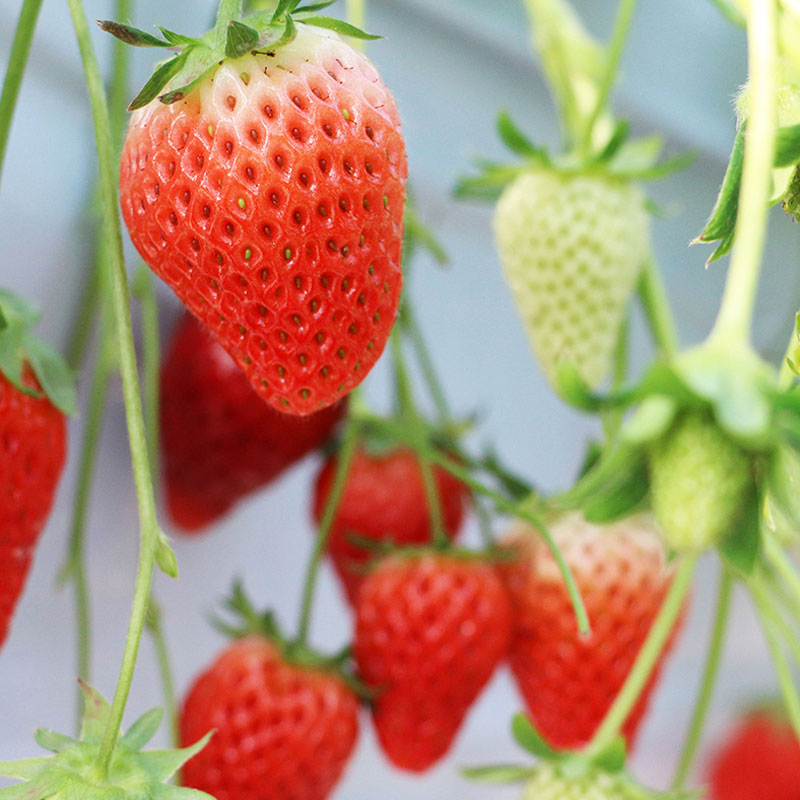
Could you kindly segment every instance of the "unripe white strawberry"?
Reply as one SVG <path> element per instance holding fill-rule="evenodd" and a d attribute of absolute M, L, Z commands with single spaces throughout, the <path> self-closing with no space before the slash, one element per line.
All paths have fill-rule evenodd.
<path fill-rule="evenodd" d="M 651 794 L 638 785 L 634 784 L 620 774 L 612 774 L 591 768 L 577 775 L 568 777 L 559 773 L 557 766 L 545 763 L 537 769 L 534 775 L 525 785 L 521 800 L 646 800 L 651 797 L 656 798 L 655 794 Z"/>
<path fill-rule="evenodd" d="M 560 360 L 570 360 L 591 387 L 596 387 L 606 375 L 621 323 L 642 265 L 649 253 L 649 220 L 643 193 L 628 181 L 598 174 L 566 173 L 543 167 L 523 173 L 500 196 L 494 219 L 494 231 L 506 277 L 535 354 L 552 383 Z"/>

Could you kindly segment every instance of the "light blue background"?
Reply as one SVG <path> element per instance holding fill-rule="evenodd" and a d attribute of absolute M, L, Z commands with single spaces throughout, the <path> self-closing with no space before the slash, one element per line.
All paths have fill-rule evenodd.
<path fill-rule="evenodd" d="M 420 259 L 409 286 L 449 394 L 461 414 L 480 409 L 483 421 L 475 442 L 495 441 L 505 460 L 547 490 L 568 485 L 593 423 L 557 402 L 531 358 L 501 276 L 491 240 L 489 209 L 452 201 L 449 190 L 471 155 L 504 156 L 492 126 L 497 111 L 505 107 L 538 142 L 557 143 L 553 109 L 530 51 L 525 16 L 515 0 L 371 0 L 368 27 L 387 36 L 369 49 L 397 100 L 403 117 L 413 183 L 424 215 L 446 245 L 453 263 L 445 272 Z M 692 148 L 698 159 L 688 170 L 648 189 L 667 214 L 654 222 L 655 248 L 664 270 L 684 343 L 699 341 L 708 330 L 718 303 L 726 262 L 703 268 L 708 249 L 688 246 L 711 208 L 733 136 L 732 98 L 745 73 L 743 35 L 699 0 L 642 1 L 626 55 L 616 105 L 640 133 L 663 132 L 673 153 Z M 42 334 L 63 342 L 76 298 L 78 275 L 89 266 L 85 202 L 93 175 L 91 123 L 66 3 L 47 0 L 13 129 L 0 198 L 0 282 L 38 300 L 46 312 Z M 178 685 L 182 689 L 223 643 L 204 619 L 238 574 L 259 603 L 272 605 L 287 625 L 296 618 L 300 577 L 312 541 L 307 501 L 316 464 L 309 460 L 251 500 L 201 539 L 174 538 L 182 576 L 177 583 L 158 575 L 155 590 L 163 605 Z M 73 722 L 74 646 L 72 595 L 55 587 L 55 576 L 64 555 L 82 419 L 71 422 L 72 457 L 11 635 L 0 655 L 0 760 L 38 754 L 30 734 L 39 724 L 68 732 Z M 102 442 L 89 536 L 95 634 L 93 682 L 108 696 L 112 692 L 120 659 L 135 569 L 137 526 L 120 391 L 116 384 Z M 519 703 L 504 669 L 475 707 L 448 761 L 421 779 L 395 772 L 382 761 L 365 718 L 360 746 L 337 798 L 515 797 L 517 789 L 492 789 L 465 783 L 455 767 L 520 758 L 508 735 L 508 722 Z M 698 579 L 688 629 L 664 679 L 633 763 L 641 776 L 660 784 L 668 777 L 686 724 L 705 641 L 714 584 L 714 564 L 706 563 Z M 773 213 L 755 334 L 760 347 L 776 359 L 783 350 L 799 295 L 796 230 L 779 210 Z M 712 737 L 747 698 L 772 691 L 773 680 L 758 630 L 745 599 L 739 596 L 710 731 Z M 140 1 L 133 22 L 144 29 L 158 23 L 190 34 L 200 32 L 211 15 L 209 4 Z M 333 650 L 348 639 L 349 620 L 327 568 L 317 598 L 313 643 Z M 126 720 L 162 701 L 152 651 L 145 638 Z M 607 35 L 614 7 L 608 0 L 584 0 L 579 7 L 594 31 Z M 6 59 L 18 3 L 0 0 L 0 51 Z M 386 398 L 386 373 L 380 365 L 368 381 L 369 395 L 379 406 Z M 637 316 L 633 360 L 642 365 L 648 352 L 647 337 Z M 152 50 L 135 53 L 137 83 L 145 81 Z M 89 0 L 89 17 L 109 17 L 112 4 Z M 177 308 L 168 290 L 160 288 L 166 318 Z M 109 41 L 97 30 L 94 42 L 107 54 Z"/>

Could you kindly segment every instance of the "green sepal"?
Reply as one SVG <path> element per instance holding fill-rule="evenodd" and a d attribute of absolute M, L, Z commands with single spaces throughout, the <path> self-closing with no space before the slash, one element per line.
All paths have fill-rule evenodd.
<path fill-rule="evenodd" d="M 235 59 L 240 57 L 251 51 L 258 46 L 260 35 L 258 31 L 246 25 L 235 20 L 231 20 L 228 25 L 225 52 L 226 58 Z"/>
<path fill-rule="evenodd" d="M 644 398 L 639 406 L 632 414 L 623 427 L 621 433 L 623 440 L 633 445 L 644 445 L 654 441 L 664 434 L 676 417 L 678 410 L 678 404 L 673 397 L 666 395 L 653 394 Z"/>
<path fill-rule="evenodd" d="M 177 75 L 179 86 L 159 96 L 161 102 L 168 105 L 183 99 L 193 88 L 199 84 L 218 67 L 218 61 L 210 59 L 209 55 L 210 51 L 203 47 L 187 48 L 181 55 L 185 57 L 180 70 Z"/>
<path fill-rule="evenodd" d="M 80 738 L 84 742 L 100 742 L 104 735 L 110 715 L 110 706 L 103 696 L 95 689 L 79 678 L 78 681 L 84 696 L 84 708 Z"/>
<path fill-rule="evenodd" d="M 480 160 L 475 161 L 481 170 L 480 174 L 473 176 L 461 176 L 457 179 L 453 189 L 453 194 L 456 198 L 495 202 L 507 186 L 526 170 L 526 165 L 508 165 Z"/>
<path fill-rule="evenodd" d="M 725 563 L 741 576 L 748 577 L 752 575 L 756 566 L 759 562 L 762 538 L 761 515 L 757 496 L 754 490 L 750 496 L 745 499 L 729 533 L 718 546 L 718 550 Z"/>
<path fill-rule="evenodd" d="M 643 459 L 641 448 L 632 446 L 624 442 L 620 442 L 615 446 L 606 450 L 589 470 L 569 489 L 551 498 L 551 506 L 560 509 L 573 509 L 582 508 L 596 498 L 612 491 L 620 477 L 638 469 L 638 465 Z"/>
<path fill-rule="evenodd" d="M 722 428 L 748 445 L 758 447 L 763 446 L 771 440 L 773 432 L 770 391 L 774 385 L 774 377 L 770 367 L 749 350 L 736 350 L 710 345 L 701 345 L 682 354 L 676 362 L 675 369 L 687 388 L 698 397 L 711 404 L 718 422 Z"/>
<path fill-rule="evenodd" d="M 734 231 L 737 216 L 744 155 L 744 125 L 737 132 L 727 169 L 716 201 L 706 225 L 695 241 L 700 242 L 708 242 L 719 241 L 719 245 L 708 259 L 707 264 L 715 261 L 728 253 L 732 247 Z"/>
<path fill-rule="evenodd" d="M 628 461 L 599 492 L 587 499 L 581 506 L 585 519 L 592 524 L 606 524 L 629 515 L 643 506 L 647 499 L 650 487 L 649 474 L 646 461 L 643 457 Z"/>
<path fill-rule="evenodd" d="M 39 746 L 54 753 L 60 752 L 76 743 L 76 739 L 46 728 L 38 728 L 34 734 L 34 739 Z"/>
<path fill-rule="evenodd" d="M 123 744 L 131 749 L 137 750 L 141 748 L 150 741 L 157 731 L 163 718 L 163 708 L 157 707 L 146 712 L 134 722 L 120 740 Z"/>
<path fill-rule="evenodd" d="M 159 784 L 152 792 L 151 797 L 155 800 L 215 800 L 215 798 L 207 793 L 201 790 L 167 784 Z"/>
<path fill-rule="evenodd" d="M 604 750 L 596 754 L 592 758 L 592 763 L 604 771 L 611 773 L 616 773 L 622 771 L 625 766 L 627 755 L 627 744 L 625 738 L 620 735 L 615 738 Z"/>
<path fill-rule="evenodd" d="M 102 30 L 114 36 L 121 41 L 127 44 L 140 47 L 154 47 L 161 48 L 173 46 L 175 43 L 167 40 L 163 40 L 154 35 L 129 25 L 109 20 L 98 20 L 97 23 Z"/>
<path fill-rule="evenodd" d="M 494 765 L 490 766 L 463 768 L 460 771 L 463 776 L 470 780 L 494 784 L 502 784 L 517 783 L 526 781 L 535 773 L 535 768 L 515 765 Z"/>
<path fill-rule="evenodd" d="M 0 775 L 21 780 L 29 780 L 35 777 L 41 773 L 42 769 L 49 765 L 52 760 L 52 756 L 44 756 L 42 757 L 32 758 L 9 762 L 0 762 Z M 0 797 L 4 797 L 3 793 L 6 789 L 0 789 Z"/>
<path fill-rule="evenodd" d="M 728 21 L 737 26 L 744 29 L 747 25 L 747 21 L 741 10 L 730 0 L 711 0 L 712 4 L 715 5 L 720 12 Z"/>
<path fill-rule="evenodd" d="M 296 8 L 294 13 L 299 14 L 310 13 L 319 11 L 329 7 L 334 4 L 335 0 L 324 0 L 323 2 L 319 2 L 306 5 L 298 5 Z"/>
<path fill-rule="evenodd" d="M 592 159 L 592 162 L 597 164 L 609 162 L 615 156 L 616 156 L 628 138 L 630 131 L 630 123 L 626 120 L 620 120 L 615 125 L 612 134 L 604 148 Z"/>
<path fill-rule="evenodd" d="M 774 167 L 786 167 L 794 165 L 800 161 L 800 124 L 778 128 L 776 136 L 776 151 L 774 163 Z"/>
<path fill-rule="evenodd" d="M 58 352 L 44 341 L 29 334 L 23 334 L 21 344 L 28 361 L 44 392 L 55 406 L 65 414 L 69 416 L 77 414 L 77 398 L 74 375 L 72 371 Z"/>
<path fill-rule="evenodd" d="M 143 107 L 155 99 L 172 78 L 180 72 L 186 60 L 189 51 L 185 51 L 159 64 L 151 76 L 140 91 L 128 106 L 129 112 Z"/>
<path fill-rule="evenodd" d="M 285 14 L 291 10 L 292 0 L 279 0 L 273 12 L 270 22 L 272 24 L 277 23 Z"/>
<path fill-rule="evenodd" d="M 537 157 L 544 151 L 540 148 L 536 147 L 513 121 L 506 110 L 502 110 L 498 115 L 496 126 L 500 139 L 506 147 L 514 153 L 523 157 Z"/>
<path fill-rule="evenodd" d="M 204 748 L 214 734 L 213 730 L 207 732 L 203 737 L 192 745 L 181 749 L 159 750 L 151 750 L 143 753 L 139 760 L 141 767 L 158 782 L 168 781 L 187 761 Z"/>
<path fill-rule="evenodd" d="M 231 20 L 238 20 L 242 18 L 243 12 L 243 4 L 242 0 L 220 0 L 217 12 L 216 19 L 213 31 L 213 37 L 216 43 L 216 47 L 223 50 L 228 36 L 228 26 Z"/>
<path fill-rule="evenodd" d="M 766 514 L 769 523 L 777 533 L 779 539 L 796 538 L 800 529 L 800 453 L 794 448 L 785 445 L 777 447 L 766 468 L 765 483 L 767 494 Z"/>
<path fill-rule="evenodd" d="M 538 758 L 556 761 L 563 759 L 564 755 L 551 747 L 540 735 L 526 715 L 517 712 L 512 719 L 511 728 L 512 736 L 519 746 Z"/>
<path fill-rule="evenodd" d="M 408 193 L 404 210 L 403 262 L 404 271 L 416 252 L 418 245 L 427 251 L 439 265 L 444 266 L 449 262 L 447 254 L 432 232 L 422 221 Z"/>
<path fill-rule="evenodd" d="M 72 415 L 77 411 L 77 398 L 73 373 L 59 354 L 52 347 L 29 332 L 29 328 L 35 325 L 40 317 L 40 312 L 34 304 L 0 288 L 0 371 L 17 390 L 31 397 L 40 397 L 43 393 L 63 414 Z M 24 370 L 26 362 L 39 381 L 41 392 L 24 384 Z"/>
<path fill-rule="evenodd" d="M 172 46 L 179 47 L 189 45 L 201 45 L 204 43 L 199 39 L 174 32 L 161 26 L 157 26 L 168 43 Z"/>
<path fill-rule="evenodd" d="M 285 20 L 283 31 L 277 39 L 269 44 L 270 48 L 278 47 L 290 42 L 296 37 L 296 28 L 292 16 L 287 14 Z"/>
<path fill-rule="evenodd" d="M 313 16 L 304 16 L 301 21 L 306 24 L 331 30 L 341 35 L 361 40 L 376 40 L 384 37 L 368 33 L 357 27 L 340 19 L 324 16 Z"/>
<path fill-rule="evenodd" d="M 501 462 L 497 451 L 492 447 L 488 447 L 476 464 L 476 465 L 494 477 L 500 484 L 511 500 L 518 501 L 524 500 L 535 494 L 535 490 L 529 482 L 517 474 L 513 472 Z"/>
<path fill-rule="evenodd" d="M 596 412 L 612 408 L 625 407 L 634 399 L 635 394 L 634 390 L 618 390 L 607 395 L 603 395 L 593 392 L 573 362 L 565 359 L 557 363 L 554 386 L 557 393 L 567 404 L 587 412 Z"/>

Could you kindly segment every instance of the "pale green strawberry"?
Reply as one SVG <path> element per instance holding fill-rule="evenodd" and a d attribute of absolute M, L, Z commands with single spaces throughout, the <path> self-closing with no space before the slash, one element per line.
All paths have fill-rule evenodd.
<path fill-rule="evenodd" d="M 659 796 L 632 782 L 620 773 L 609 773 L 591 767 L 577 775 L 569 777 L 561 774 L 557 765 L 543 763 L 526 783 L 522 795 L 522 800 L 648 800 Z"/>
<path fill-rule="evenodd" d="M 590 386 L 596 387 L 605 377 L 624 315 L 642 265 L 649 253 L 649 219 L 643 193 L 629 182 L 598 174 L 566 173 L 543 167 L 523 173 L 504 191 L 497 204 L 494 220 L 494 232 L 505 274 L 534 351 L 550 381 L 554 381 L 558 362 L 564 360 L 571 361 Z"/>
<path fill-rule="evenodd" d="M 720 429 L 708 412 L 694 410 L 683 413 L 653 446 L 649 455 L 652 506 L 669 546 L 679 552 L 700 551 L 716 545 L 729 532 L 753 487 L 752 458 Z"/>

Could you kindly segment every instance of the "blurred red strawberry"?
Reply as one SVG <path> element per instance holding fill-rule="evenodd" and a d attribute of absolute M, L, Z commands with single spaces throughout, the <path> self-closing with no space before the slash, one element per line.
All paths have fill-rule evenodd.
<path fill-rule="evenodd" d="M 161 380 L 161 434 L 165 468 L 167 506 L 175 524 L 188 532 L 198 531 L 221 517 L 240 499 L 276 478 L 282 471 L 327 440 L 344 412 L 343 402 L 306 417 L 284 415 L 270 407 L 254 389 L 233 360 L 206 329 L 186 312 L 176 328 L 163 365 Z"/>

